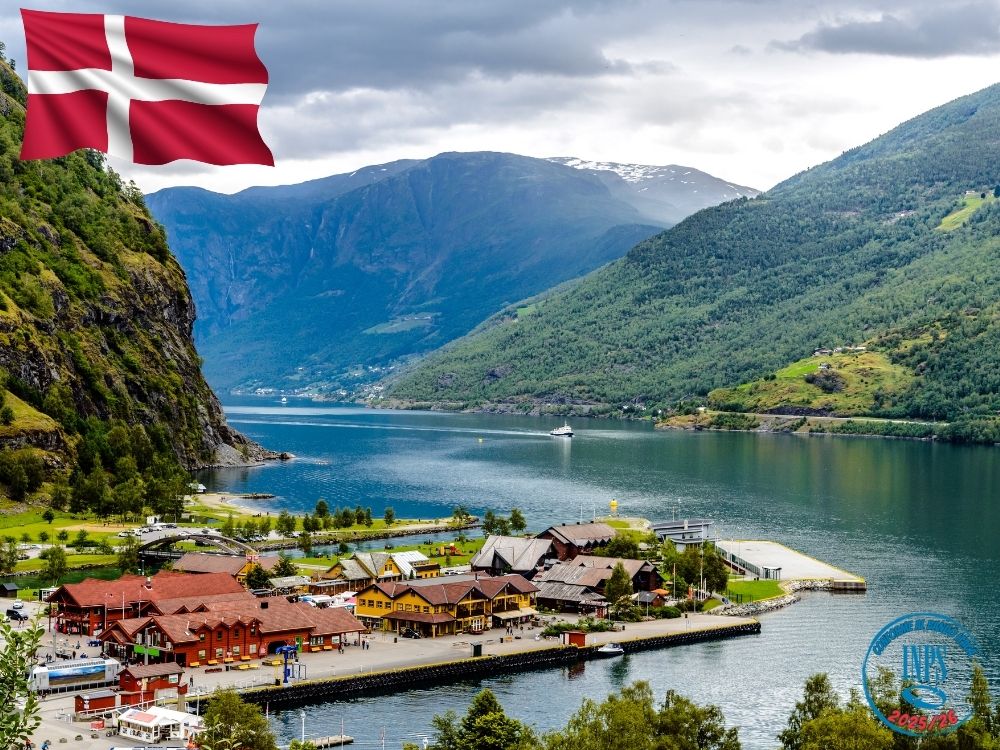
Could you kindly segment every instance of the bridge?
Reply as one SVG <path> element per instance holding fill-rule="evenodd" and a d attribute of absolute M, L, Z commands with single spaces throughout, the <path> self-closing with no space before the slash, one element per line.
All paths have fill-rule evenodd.
<path fill-rule="evenodd" d="M 242 542 L 216 534 L 189 533 L 184 535 L 176 534 L 168 535 L 146 543 L 139 547 L 138 553 L 141 560 L 174 560 L 183 557 L 184 551 L 173 549 L 174 544 L 180 542 L 201 542 L 203 546 L 210 546 L 226 554 L 233 555 L 259 554 L 258 550 Z"/>

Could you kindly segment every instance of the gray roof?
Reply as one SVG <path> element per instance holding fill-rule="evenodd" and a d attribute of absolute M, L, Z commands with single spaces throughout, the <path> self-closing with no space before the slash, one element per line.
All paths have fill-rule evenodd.
<path fill-rule="evenodd" d="M 589 602 L 598 603 L 606 601 L 603 597 L 585 586 L 552 581 L 535 582 L 538 588 L 537 599 L 542 600 L 546 599 L 551 600 L 579 602 Z"/>
<path fill-rule="evenodd" d="M 541 534 L 550 534 L 555 538 L 565 543 L 581 546 L 610 541 L 616 534 L 615 530 L 607 524 L 596 522 L 588 523 L 568 524 L 552 526 Z"/>
<path fill-rule="evenodd" d="M 280 589 L 308 585 L 311 580 L 308 576 L 295 575 L 290 576 L 270 578 L 269 581 L 272 587 Z"/>
<path fill-rule="evenodd" d="M 547 539 L 530 539 L 518 537 L 490 535 L 482 548 L 472 559 L 470 563 L 473 568 L 487 569 L 492 567 L 496 556 L 513 572 L 526 572 L 534 570 L 545 557 L 554 556 L 551 541 Z"/>

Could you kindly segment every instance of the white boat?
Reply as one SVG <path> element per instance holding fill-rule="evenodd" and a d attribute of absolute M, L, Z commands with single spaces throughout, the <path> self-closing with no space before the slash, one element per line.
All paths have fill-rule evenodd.
<path fill-rule="evenodd" d="M 564 423 L 564 426 L 554 429 L 548 433 L 552 436 L 563 437 L 572 437 L 574 433 L 572 429 L 568 424 L 569 423 Z"/>
<path fill-rule="evenodd" d="M 597 649 L 596 653 L 601 656 L 609 657 L 622 655 L 625 653 L 624 649 L 619 643 L 610 642 Z"/>
<path fill-rule="evenodd" d="M 288 401 L 287 397 L 283 396 L 282 396 L 280 400 L 280 403 L 285 404 L 287 404 Z"/>

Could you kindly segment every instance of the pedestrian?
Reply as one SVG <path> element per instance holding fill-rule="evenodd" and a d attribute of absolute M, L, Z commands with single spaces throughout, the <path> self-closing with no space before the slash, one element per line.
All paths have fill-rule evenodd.
<path fill-rule="evenodd" d="M 77 654 L 76 650 L 74 650 L 70 653 L 72 653 L 72 658 L 75 659 L 76 659 L 76 654 Z"/>
<path fill-rule="evenodd" d="M 194 678 L 192 674 L 189 678 L 189 687 L 192 688 L 194 687 Z"/>

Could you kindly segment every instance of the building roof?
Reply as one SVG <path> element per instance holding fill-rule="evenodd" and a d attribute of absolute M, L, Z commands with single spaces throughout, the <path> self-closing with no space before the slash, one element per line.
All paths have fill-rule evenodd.
<path fill-rule="evenodd" d="M 5 591 L 17 591 L 20 589 L 16 583 L 6 582 L 0 585 Z"/>
<path fill-rule="evenodd" d="M 228 602 L 238 602 L 248 600 L 255 601 L 256 597 L 242 589 L 238 592 L 208 595 L 195 595 L 172 599 L 166 599 L 156 602 L 155 607 L 162 614 L 172 614 L 186 612 L 194 612 L 204 609 L 209 603 Z"/>
<path fill-rule="evenodd" d="M 605 570 L 610 571 L 620 562 L 632 578 L 642 571 L 656 570 L 651 562 L 643 560 L 584 555 L 579 555 L 572 560 L 561 564 Z"/>
<path fill-rule="evenodd" d="M 246 555 L 237 555 L 217 554 L 198 552 L 187 552 L 173 564 L 172 569 L 179 572 L 198 573 L 216 573 L 223 572 L 233 576 L 238 574 L 251 562 Z M 266 571 L 272 570 L 278 562 L 280 558 L 276 556 L 260 557 L 256 562 Z"/>
<path fill-rule="evenodd" d="M 127 673 L 135 679 L 173 675 L 180 675 L 184 669 L 175 662 L 162 662 L 164 663 L 132 665 L 126 667 L 122 670 L 122 674 Z"/>
<path fill-rule="evenodd" d="M 107 607 L 113 611 L 115 603 L 121 602 L 123 594 L 126 605 L 147 601 L 155 603 L 164 600 L 190 597 L 194 588 L 201 596 L 240 592 L 244 589 L 231 575 L 224 573 L 210 573 L 199 576 L 196 584 L 188 574 L 170 571 L 162 571 L 149 578 L 136 575 L 125 575 L 116 580 L 87 579 L 78 583 L 64 584 L 46 599 L 50 602 L 63 602 L 81 607 Z"/>
<path fill-rule="evenodd" d="M 549 534 L 555 539 L 564 543 L 580 547 L 610 542 L 616 534 L 615 530 L 607 524 L 596 522 L 588 523 L 566 524 L 553 526 L 540 533 L 537 537 L 542 538 Z"/>
<path fill-rule="evenodd" d="M 270 578 L 269 583 L 275 588 L 291 588 L 299 586 L 304 586 L 309 584 L 311 580 L 309 577 L 300 575 L 289 576 Z"/>
<path fill-rule="evenodd" d="M 509 587 L 520 593 L 533 593 L 538 590 L 533 584 L 517 574 L 494 577 L 481 575 L 442 577 L 401 581 L 384 581 L 372 584 L 392 600 L 411 590 L 431 605 L 447 605 L 460 602 L 474 592 L 488 599 L 492 599 Z M 359 591 L 358 597 L 364 593 Z"/>
<path fill-rule="evenodd" d="M 419 551 L 404 551 L 392 553 L 390 556 L 395 565 L 399 568 L 403 578 L 407 578 L 411 575 L 415 575 L 415 570 L 414 565 L 431 562 L 429 558 Z"/>
<path fill-rule="evenodd" d="M 586 586 L 565 583 L 554 581 L 543 581 L 538 583 L 538 600 L 551 600 L 581 603 L 585 602 L 592 603 L 601 603 L 607 601 L 602 596 Z"/>
<path fill-rule="evenodd" d="M 381 577 L 395 577 L 395 574 L 384 574 L 380 573 L 390 559 L 399 570 L 401 578 L 407 578 L 415 574 L 415 566 L 421 566 L 431 562 L 427 556 L 417 550 L 391 553 L 377 552 L 357 552 L 351 557 L 342 558 L 323 575 L 328 574 L 339 565 L 341 569 L 340 579 L 351 581 L 374 579 Z"/>
<path fill-rule="evenodd" d="M 604 582 L 611 576 L 611 570 L 603 568 L 591 568 L 583 566 L 578 566 L 568 563 L 559 563 L 546 570 L 535 579 L 535 583 L 541 588 L 543 583 L 560 583 L 576 585 L 595 589 L 603 587 Z"/>
<path fill-rule="evenodd" d="M 491 569 L 497 567 L 505 567 L 516 573 L 533 572 L 546 557 L 556 557 L 550 539 L 529 538 L 494 535 L 490 535 L 482 548 L 471 560 L 472 569 Z M 502 566 L 495 565 L 498 558 Z"/>

